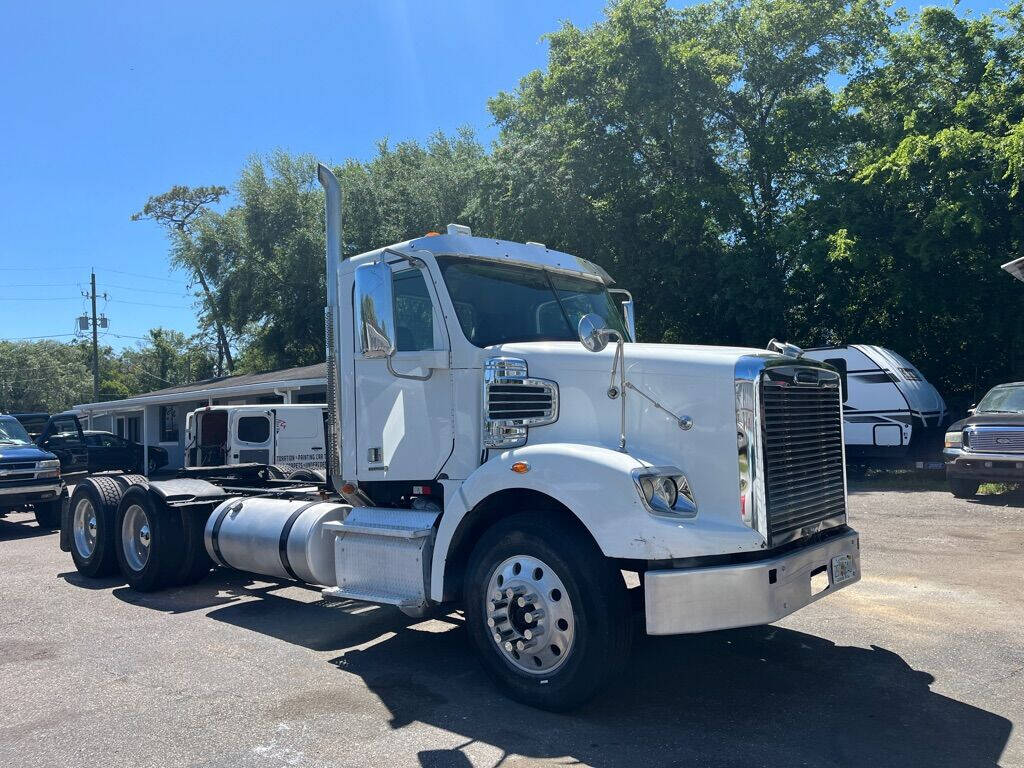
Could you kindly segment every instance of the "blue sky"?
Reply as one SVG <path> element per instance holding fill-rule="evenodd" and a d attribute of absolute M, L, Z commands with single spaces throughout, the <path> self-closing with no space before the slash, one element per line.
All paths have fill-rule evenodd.
<path fill-rule="evenodd" d="M 105 343 L 129 347 L 151 327 L 162 326 L 192 332 L 196 327 L 183 273 L 169 271 L 166 239 L 154 223 L 129 221 L 149 196 L 177 184 L 233 184 L 246 157 L 278 148 L 314 154 L 328 161 L 370 156 L 379 137 L 423 139 L 437 129 L 448 132 L 470 124 L 485 141 L 495 136 L 485 104 L 496 92 L 514 88 L 523 74 L 546 64 L 547 46 L 539 39 L 566 19 L 585 27 L 601 18 L 604 2 L 541 2 L 352 0 L 300 3 L 179 0 L 173 3 L 0 1 L 0 97 L 3 103 L 0 137 L 0 338 L 69 334 L 87 302 L 78 295 L 87 287 L 90 266 L 96 269 L 99 289 L 110 297 L 99 305 L 111 321 Z M 972 0 L 960 6 L 984 10 L 996 4 Z"/>

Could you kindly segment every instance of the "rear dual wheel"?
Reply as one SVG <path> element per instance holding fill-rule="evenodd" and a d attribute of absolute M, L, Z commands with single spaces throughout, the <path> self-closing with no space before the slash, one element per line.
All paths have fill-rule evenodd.
<path fill-rule="evenodd" d="M 125 492 L 118 506 L 114 529 L 117 536 L 116 554 L 119 566 L 129 586 L 142 593 L 196 582 L 208 573 L 212 565 L 203 542 L 204 517 L 191 510 L 169 507 L 157 496 L 146 488 L 135 486 Z"/>

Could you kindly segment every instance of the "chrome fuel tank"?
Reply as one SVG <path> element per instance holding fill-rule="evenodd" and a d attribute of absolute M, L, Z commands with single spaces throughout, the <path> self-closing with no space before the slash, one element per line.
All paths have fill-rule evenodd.
<path fill-rule="evenodd" d="M 349 505 L 322 501 L 302 501 L 255 497 L 229 499 L 218 506 L 208 520 L 204 537 L 207 551 L 215 563 L 239 570 L 284 579 L 294 579 L 313 584 L 335 586 L 334 535 L 323 530 L 323 523 L 343 521 L 351 509 Z"/>

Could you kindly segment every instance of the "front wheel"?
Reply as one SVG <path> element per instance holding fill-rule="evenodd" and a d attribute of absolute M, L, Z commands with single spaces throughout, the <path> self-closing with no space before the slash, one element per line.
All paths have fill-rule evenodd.
<path fill-rule="evenodd" d="M 51 530 L 57 528 L 61 525 L 61 516 L 63 504 L 67 503 L 67 496 L 66 492 L 55 500 L 47 502 L 41 502 L 34 504 L 34 508 L 35 518 L 40 528 Z"/>
<path fill-rule="evenodd" d="M 973 498 L 977 493 L 980 486 L 979 482 L 968 479 L 948 477 L 951 493 L 957 498 Z"/>
<path fill-rule="evenodd" d="M 485 533 L 471 555 L 464 590 L 466 622 L 470 636 L 490 677 L 512 698 L 538 708 L 561 712 L 583 704 L 614 678 L 626 662 L 631 645 L 633 624 L 627 591 L 621 574 L 585 533 L 547 513 L 519 513 L 503 519 Z"/>

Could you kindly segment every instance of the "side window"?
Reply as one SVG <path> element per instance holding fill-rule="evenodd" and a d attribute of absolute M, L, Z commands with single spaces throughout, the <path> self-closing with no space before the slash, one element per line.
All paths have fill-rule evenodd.
<path fill-rule="evenodd" d="M 849 393 L 848 386 L 847 364 L 845 358 L 830 358 L 823 361 L 836 369 L 840 374 L 843 402 L 847 401 Z"/>
<path fill-rule="evenodd" d="M 248 443 L 261 444 L 266 442 L 270 435 L 270 422 L 268 418 L 264 416 L 246 416 L 239 419 L 237 428 L 238 438 L 239 441 Z"/>
<path fill-rule="evenodd" d="M 396 273 L 393 278 L 393 289 L 395 308 L 395 347 L 397 351 L 416 351 L 433 349 L 433 307 L 423 274 L 418 268 Z"/>
<path fill-rule="evenodd" d="M 173 406 L 161 406 L 159 411 L 160 429 L 160 442 L 177 442 L 179 438 L 177 418 L 177 408 Z"/>

